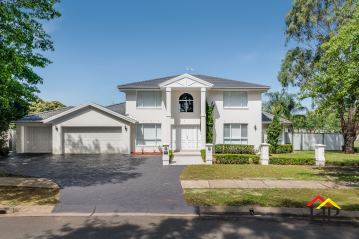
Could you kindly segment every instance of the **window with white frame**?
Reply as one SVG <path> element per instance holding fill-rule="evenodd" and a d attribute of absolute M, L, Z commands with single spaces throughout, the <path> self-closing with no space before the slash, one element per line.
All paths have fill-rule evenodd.
<path fill-rule="evenodd" d="M 137 92 L 136 106 L 139 108 L 160 108 L 161 106 L 161 91 L 137 91 Z"/>
<path fill-rule="evenodd" d="M 161 145 L 161 124 L 139 124 L 137 125 L 136 136 L 136 145 L 147 146 L 157 146 Z"/>
<path fill-rule="evenodd" d="M 246 124 L 224 124 L 224 143 L 227 144 L 248 144 L 248 125 Z"/>
<path fill-rule="evenodd" d="M 248 106 L 248 101 L 247 92 L 241 91 L 224 91 L 223 94 L 224 108 L 244 108 Z"/>

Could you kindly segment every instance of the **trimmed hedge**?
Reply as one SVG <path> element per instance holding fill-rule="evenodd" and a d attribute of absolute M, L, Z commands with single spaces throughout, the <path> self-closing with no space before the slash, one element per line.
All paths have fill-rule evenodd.
<path fill-rule="evenodd" d="M 255 154 L 255 152 L 254 145 L 233 144 L 216 144 L 215 147 L 215 153 L 218 154 Z"/>
<path fill-rule="evenodd" d="M 260 157 L 258 156 L 260 155 L 242 154 L 216 154 L 214 155 L 215 159 L 215 163 L 218 164 L 259 164 Z"/>
<path fill-rule="evenodd" d="M 285 144 L 281 145 L 278 145 L 276 149 L 271 145 L 270 144 L 269 150 L 270 148 L 270 153 L 273 154 L 277 154 L 292 153 L 293 151 L 293 145 L 291 144 Z"/>
<path fill-rule="evenodd" d="M 270 157 L 269 162 L 269 164 L 278 165 L 315 165 L 315 161 L 314 157 L 302 158 L 289 158 L 277 156 L 275 157 Z"/>

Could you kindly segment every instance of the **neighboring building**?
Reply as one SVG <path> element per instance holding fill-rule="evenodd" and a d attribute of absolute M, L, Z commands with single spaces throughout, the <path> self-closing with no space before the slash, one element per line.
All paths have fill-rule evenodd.
<path fill-rule="evenodd" d="M 126 102 L 105 107 L 94 104 L 88 104 L 75 107 L 68 107 L 58 110 L 27 116 L 17 121 L 17 152 L 48 153 L 60 154 L 65 153 L 115 153 L 148 152 L 159 151 L 163 144 L 169 144 L 174 151 L 191 150 L 198 150 L 204 147 L 206 134 L 206 101 L 215 103 L 215 110 L 214 114 L 215 122 L 214 132 L 215 143 L 250 144 L 258 148 L 264 137 L 262 129 L 268 122 L 268 114 L 262 114 L 262 105 L 261 94 L 270 88 L 267 86 L 203 75 L 196 75 L 185 74 L 174 76 L 127 84 L 118 86 L 118 89 L 126 95 Z"/>

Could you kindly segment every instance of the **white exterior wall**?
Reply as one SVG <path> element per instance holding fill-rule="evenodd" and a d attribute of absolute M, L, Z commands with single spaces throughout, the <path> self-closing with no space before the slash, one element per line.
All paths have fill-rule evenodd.
<path fill-rule="evenodd" d="M 207 100 L 215 102 L 215 110 L 214 114 L 215 124 L 215 144 L 221 144 L 224 142 L 223 139 L 224 130 L 223 128 L 225 123 L 233 123 L 248 124 L 248 144 L 253 145 L 258 149 L 261 143 L 262 139 L 262 111 L 261 92 L 257 91 L 248 91 L 248 107 L 246 108 L 229 109 L 223 107 L 223 91 L 217 90 L 210 90 L 207 94 Z"/>
<path fill-rule="evenodd" d="M 171 110 L 172 119 L 171 124 L 176 126 L 185 124 L 190 125 L 200 125 L 201 97 L 200 93 L 201 95 L 200 89 L 190 89 L 186 90 L 182 89 L 184 90 L 172 90 L 171 101 L 172 105 Z M 179 98 L 183 93 L 188 93 L 192 95 L 193 97 L 194 102 L 193 106 L 193 112 L 179 112 Z"/>
<path fill-rule="evenodd" d="M 161 124 L 161 139 L 163 139 L 167 136 L 163 135 L 167 133 L 163 128 L 166 117 L 165 98 L 165 91 L 160 91 L 162 92 L 161 97 L 161 108 L 137 108 L 136 104 L 137 94 L 137 90 L 129 90 L 125 91 L 126 97 L 126 114 L 136 119 L 139 124 L 146 123 L 150 123 Z M 159 146 L 136 146 L 136 126 L 132 127 L 132 138 L 131 143 L 133 148 L 135 152 L 158 152 L 161 150 Z"/>
<path fill-rule="evenodd" d="M 216 106 L 214 115 L 215 119 L 215 143 L 223 143 L 223 124 L 228 123 L 235 123 L 248 124 L 248 144 L 251 144 L 258 148 L 262 141 L 262 115 L 261 91 L 248 91 L 248 107 L 243 109 L 227 109 L 223 107 L 223 90 L 212 90 L 208 89 L 206 93 L 208 102 L 214 101 Z M 178 89 L 172 88 L 171 95 L 171 126 L 186 125 L 200 125 L 201 92 L 199 88 Z M 162 92 L 162 108 L 136 108 L 136 90 L 126 90 L 126 114 L 135 118 L 140 123 L 156 123 L 161 124 L 162 130 L 162 139 L 170 136 L 171 132 L 167 132 L 163 127 L 166 119 L 165 96 L 166 95 L 164 89 Z M 178 105 L 179 96 L 184 93 L 190 93 L 194 99 L 194 112 L 189 113 L 179 112 Z M 143 151 L 152 152 L 160 149 L 156 146 L 142 146 L 134 147 L 137 152 Z M 134 131 L 133 136 L 133 142 L 136 138 L 136 134 Z"/>

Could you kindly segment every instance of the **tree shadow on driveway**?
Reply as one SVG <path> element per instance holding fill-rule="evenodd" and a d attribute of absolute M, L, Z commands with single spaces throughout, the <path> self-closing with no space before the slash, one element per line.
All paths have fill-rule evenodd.
<path fill-rule="evenodd" d="M 0 160 L 0 170 L 9 174 L 36 177 L 42 177 L 54 180 L 58 184 L 62 187 L 75 186 L 83 186 L 81 187 L 110 183 L 120 183 L 135 178 L 140 177 L 142 173 L 140 168 L 145 165 L 147 161 L 155 161 L 159 160 L 152 157 L 135 157 L 128 155 L 111 154 L 105 155 L 62 155 L 40 154 L 12 154 L 4 160 Z M 151 162 L 149 166 L 154 165 Z"/>

